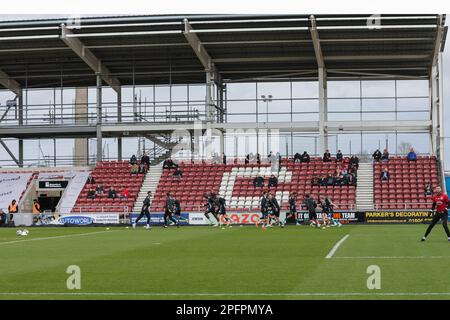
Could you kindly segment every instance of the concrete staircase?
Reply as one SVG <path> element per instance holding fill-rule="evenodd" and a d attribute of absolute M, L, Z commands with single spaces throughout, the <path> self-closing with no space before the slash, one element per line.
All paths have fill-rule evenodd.
<path fill-rule="evenodd" d="M 367 163 L 360 163 L 359 165 L 357 181 L 356 196 L 356 210 L 370 210 L 374 209 L 374 203 L 373 192 L 374 194 L 373 185 L 373 165 L 371 161 Z"/>
<path fill-rule="evenodd" d="M 144 179 L 143 184 L 139 192 L 133 208 L 133 212 L 140 212 L 144 200 L 147 195 L 147 192 L 151 190 L 152 194 L 151 200 L 152 200 L 156 191 L 157 187 L 163 171 L 162 164 L 158 165 L 152 165 L 148 171 Z"/>

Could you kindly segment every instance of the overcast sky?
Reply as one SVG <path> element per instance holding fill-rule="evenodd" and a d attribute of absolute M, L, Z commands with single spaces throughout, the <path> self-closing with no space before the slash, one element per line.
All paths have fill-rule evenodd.
<path fill-rule="evenodd" d="M 395 148 L 395 143 L 410 142 L 416 147 L 419 152 L 425 153 L 429 152 L 428 138 L 424 135 L 401 135 L 396 142 L 393 135 L 389 135 L 389 147 L 392 153 Z M 450 74 L 450 58 L 449 50 L 445 50 L 443 55 L 444 79 L 444 94 L 445 124 L 449 118 L 448 106 L 450 102 L 450 95 L 446 89 L 447 79 Z M 347 96 L 354 91 L 358 84 L 345 82 L 337 84 L 333 84 L 328 96 Z M 351 140 L 353 151 L 360 151 L 361 140 L 355 135 L 340 136 L 339 148 L 348 154 Z M 385 134 L 371 136 L 362 141 L 363 150 L 370 151 L 382 141 L 380 146 L 384 146 Z M 40 18 L 56 18 L 65 17 L 65 15 L 0 15 L 0 20 L 20 20 Z M 311 152 L 314 147 L 314 140 L 307 138 L 297 138 L 294 143 L 294 152 L 301 151 L 296 149 L 306 149 Z M 52 96 L 47 92 L 30 94 L 29 104 L 40 103 L 45 104 L 52 100 Z M 39 158 L 43 156 L 39 151 L 37 141 L 26 141 L 26 157 Z M 379 93 L 384 90 L 389 91 L 391 86 L 388 82 L 379 84 L 372 82 L 365 85 L 364 89 L 369 93 L 375 92 Z M 286 94 L 283 85 L 265 86 L 263 91 L 269 92 L 276 98 L 285 98 Z M 62 140 L 57 143 L 57 154 L 62 155 L 72 155 L 73 143 Z M 124 156 L 127 157 L 131 154 L 136 153 L 137 147 L 137 139 L 129 139 L 124 145 Z M 418 93 L 426 92 L 426 86 L 422 83 L 416 84 L 408 84 L 402 89 L 406 92 Z M 53 155 L 53 143 L 49 141 L 41 141 L 41 147 L 44 154 Z M 247 88 L 236 86 L 233 95 L 237 97 L 250 97 Z M 5 92 L 0 92 L 0 109 L 4 108 L 6 100 L 11 98 L 11 93 Z M 105 148 L 111 156 L 115 156 L 115 143 L 111 140 L 106 140 L 107 147 Z M 446 168 L 450 168 L 450 139 L 446 139 Z M 105 89 L 104 101 L 114 101 L 115 95 Z M 5 160 L 10 158 L 0 147 L 0 160 Z M 124 93 L 123 100 L 133 101 L 129 90 Z M 152 100 L 151 94 L 143 90 L 142 99 Z M 89 101 L 95 101 L 95 91 L 89 90 Z M 73 92 L 66 92 L 65 97 L 66 103 L 73 97 Z M 235 103 L 237 109 L 245 109 L 245 103 Z M 308 91 L 308 84 L 302 84 L 298 90 Z M 334 138 L 330 140 L 330 150 L 335 151 Z M 12 150 L 17 150 L 16 143 L 7 142 Z M 232 143 L 227 146 L 231 155 L 233 147 Z M 415 119 L 419 114 L 411 114 L 409 119 Z M 90 147 L 95 151 L 95 144 L 93 140 Z M 202 90 L 199 88 L 198 96 L 202 97 Z M 445 136 L 450 136 L 450 132 L 445 131 Z M 346 120 L 337 118 L 329 120 Z M 271 108 L 277 107 L 275 102 Z M 243 119 L 240 115 L 237 119 Z M 284 139 L 280 144 L 284 145 Z M 173 98 L 177 98 L 176 93 Z"/>

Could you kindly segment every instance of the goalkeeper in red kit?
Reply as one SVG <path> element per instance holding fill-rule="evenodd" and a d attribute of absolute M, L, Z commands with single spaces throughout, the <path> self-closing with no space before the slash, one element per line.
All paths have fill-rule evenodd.
<path fill-rule="evenodd" d="M 442 193 L 442 189 L 438 186 L 436 189 L 436 193 L 432 199 L 433 203 L 431 208 L 434 213 L 432 220 L 426 231 L 425 235 L 423 236 L 421 241 L 425 241 L 427 237 L 435 225 L 442 219 L 443 226 L 448 238 L 448 241 L 450 241 L 450 233 L 447 225 L 448 219 L 448 212 L 447 207 L 449 203 L 449 199 L 447 195 Z"/>

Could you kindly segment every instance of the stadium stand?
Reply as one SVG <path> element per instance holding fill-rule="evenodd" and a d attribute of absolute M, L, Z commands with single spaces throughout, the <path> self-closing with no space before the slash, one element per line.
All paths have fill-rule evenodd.
<path fill-rule="evenodd" d="M 298 191 L 300 201 L 307 192 L 316 198 L 320 195 L 329 195 L 340 209 L 350 209 L 354 207 L 356 190 L 355 186 L 311 186 L 311 180 L 315 175 L 333 173 L 335 168 L 348 165 L 349 158 L 345 158 L 343 163 L 338 165 L 334 162 L 323 163 L 320 158 L 311 158 L 311 163 L 294 163 L 292 159 L 282 159 L 280 173 L 275 173 L 279 181 L 277 187 L 267 188 L 267 180 L 271 172 L 271 167 L 267 163 L 260 166 L 253 164 L 246 164 L 239 162 L 225 165 L 219 164 L 186 163 L 182 161 L 179 165 L 183 173 L 183 178 L 179 180 L 173 177 L 173 170 L 164 170 L 157 188 L 152 205 L 152 211 L 163 211 L 166 193 L 170 192 L 181 201 L 182 211 L 202 211 L 204 202 L 202 193 L 212 191 L 226 198 L 229 210 L 236 211 L 258 211 L 261 191 L 265 189 L 275 193 L 284 211 L 289 207 L 287 203 L 289 192 Z M 253 187 L 253 178 L 260 173 L 265 179 L 265 188 Z"/>
<path fill-rule="evenodd" d="M 142 185 L 144 174 L 130 175 L 131 167 L 128 161 L 104 161 L 97 164 L 91 174 L 95 180 L 95 184 L 93 185 L 86 183 L 76 202 L 75 206 L 73 207 L 72 212 L 127 212 L 131 211 L 138 193 Z M 108 198 L 108 191 L 111 185 L 117 191 L 118 195 L 125 186 L 130 193 L 130 197 L 126 199 L 120 199 L 120 197 L 113 199 Z M 94 199 L 88 199 L 87 194 L 90 187 L 94 187 L 98 184 L 103 185 L 105 191 L 103 195 L 99 195 Z"/>
<path fill-rule="evenodd" d="M 390 158 L 388 163 L 374 163 L 374 197 L 375 207 L 379 209 L 426 209 L 430 208 L 431 202 L 431 196 L 426 196 L 424 192 L 425 184 L 430 181 L 434 189 L 439 185 L 438 170 L 436 157 L 432 156 L 426 156 L 418 157 L 418 160 L 414 162 L 408 162 L 406 158 L 397 156 Z M 380 181 L 380 172 L 385 165 L 388 168 L 390 175 L 389 181 Z"/>

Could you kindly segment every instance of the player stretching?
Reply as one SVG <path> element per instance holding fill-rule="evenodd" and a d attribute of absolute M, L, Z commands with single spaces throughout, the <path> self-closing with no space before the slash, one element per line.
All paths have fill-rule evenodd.
<path fill-rule="evenodd" d="M 219 220 L 215 212 L 215 194 L 211 192 L 210 194 L 204 193 L 203 196 L 206 200 L 206 201 L 205 205 L 206 209 L 204 214 L 210 223 L 210 225 L 212 225 L 217 228 Z M 215 223 L 212 222 L 209 215 L 210 213 L 215 217 L 216 221 Z"/>
<path fill-rule="evenodd" d="M 425 235 L 422 237 L 421 241 L 425 241 L 427 237 L 437 222 L 442 219 L 442 224 L 448 238 L 448 241 L 450 241 L 450 233 L 447 225 L 448 219 L 448 212 L 447 207 L 449 203 L 449 199 L 447 195 L 442 193 L 442 189 L 438 186 L 436 189 L 436 193 L 432 199 L 433 203 L 431 209 L 434 213 L 432 220 L 426 231 Z"/>
<path fill-rule="evenodd" d="M 312 221 L 311 226 L 315 225 L 315 226 L 320 228 L 320 224 L 317 220 L 317 216 L 316 209 L 317 205 L 313 198 L 308 194 L 305 195 L 305 200 L 304 204 L 308 210 L 309 216 L 310 221 Z"/>
<path fill-rule="evenodd" d="M 261 217 L 255 224 L 257 228 L 260 222 L 261 224 L 262 222 L 262 229 L 264 230 L 266 229 L 266 225 L 268 222 L 268 202 L 267 191 L 263 191 L 262 196 L 260 201 L 260 205 Z"/>
<path fill-rule="evenodd" d="M 284 227 L 279 218 L 280 211 L 280 207 L 277 200 L 276 199 L 273 195 L 274 194 L 269 194 L 269 198 L 268 196 L 269 202 L 269 211 L 268 209 L 269 216 L 269 220 L 270 222 L 268 226 L 272 227 L 274 220 L 279 226 Z"/>
<path fill-rule="evenodd" d="M 325 197 L 322 203 L 325 205 L 325 210 L 328 216 L 328 220 L 332 222 L 333 224 L 330 226 L 336 226 L 341 227 L 342 225 L 338 220 L 334 218 L 334 209 L 338 207 L 331 201 L 332 200 L 328 197 L 329 196 Z"/>
<path fill-rule="evenodd" d="M 227 222 L 227 226 L 230 227 L 231 227 L 231 220 L 228 216 L 226 212 L 226 200 L 222 197 L 217 197 L 216 200 L 216 205 L 217 209 L 216 214 L 219 219 L 220 226 L 223 228 L 222 225 L 222 218 Z"/>
<path fill-rule="evenodd" d="M 147 229 L 151 229 L 150 222 L 150 214 L 149 210 L 151 205 L 151 201 L 150 199 L 151 195 L 151 191 L 148 191 L 147 196 L 144 200 L 140 215 L 138 217 L 132 225 L 133 229 L 136 228 L 136 225 L 139 220 L 145 215 L 147 219 L 147 224 L 145 228 Z"/>
<path fill-rule="evenodd" d="M 283 223 L 284 225 L 290 220 L 292 220 L 296 222 L 296 225 L 300 225 L 299 218 L 298 220 L 297 213 L 296 203 L 297 199 L 297 192 L 291 192 L 290 196 L 289 197 L 289 212 L 286 213 L 286 218 L 285 218 Z"/>
<path fill-rule="evenodd" d="M 166 228 L 168 227 L 169 221 L 169 220 L 175 223 L 178 228 L 179 226 L 179 222 L 173 217 L 173 213 L 174 213 L 176 209 L 175 208 L 174 200 L 171 196 L 170 192 L 167 192 L 166 203 L 164 209 L 164 223 L 163 227 Z"/>

